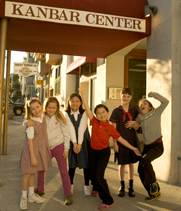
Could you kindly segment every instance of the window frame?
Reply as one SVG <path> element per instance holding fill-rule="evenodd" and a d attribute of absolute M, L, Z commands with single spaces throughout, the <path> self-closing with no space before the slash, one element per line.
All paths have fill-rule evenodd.
<path fill-rule="evenodd" d="M 147 56 L 147 51 L 144 49 L 134 49 L 132 50 L 125 56 L 124 61 L 124 87 L 128 87 L 129 85 L 129 60 L 131 59 L 142 60 L 146 60 Z"/>

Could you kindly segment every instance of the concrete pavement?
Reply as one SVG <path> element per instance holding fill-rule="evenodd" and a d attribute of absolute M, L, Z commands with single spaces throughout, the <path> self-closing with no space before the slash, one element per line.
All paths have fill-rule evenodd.
<path fill-rule="evenodd" d="M 159 181 L 162 197 L 159 199 L 151 202 L 147 202 L 144 200 L 147 195 L 140 181 L 136 171 L 137 165 L 135 165 L 134 187 L 136 194 L 136 198 L 130 198 L 127 193 L 122 199 L 117 196 L 117 192 L 119 187 L 118 173 L 117 169 L 118 167 L 113 161 L 113 149 L 112 151 L 110 161 L 106 171 L 105 178 L 107 179 L 110 191 L 115 201 L 115 206 L 109 209 L 112 211 L 118 211 L 116 210 L 127 211 L 181 211 L 181 185 L 172 185 Z M 19 165 L 19 161 L 24 141 L 25 133 L 22 126 L 23 116 L 14 116 L 14 119 L 8 121 L 8 155 L 1 155 L 0 174 L 0 183 L 2 183 L 2 187 L 0 187 L 0 211 L 19 211 L 19 202 L 21 195 L 22 186 L 21 186 L 23 174 L 20 172 Z M 64 198 L 62 184 L 56 161 L 53 158 L 53 165 L 46 173 L 46 191 L 43 197 L 47 200 L 42 205 L 33 203 L 34 204 L 28 203 L 28 211 L 33 211 L 98 211 L 97 207 L 102 203 L 99 197 L 85 197 L 83 193 L 83 188 L 84 182 L 82 170 L 77 169 L 76 172 L 74 184 L 74 192 L 73 196 L 74 202 L 71 206 L 63 206 Z M 127 174 L 126 173 L 125 181 L 127 187 L 128 183 Z"/>

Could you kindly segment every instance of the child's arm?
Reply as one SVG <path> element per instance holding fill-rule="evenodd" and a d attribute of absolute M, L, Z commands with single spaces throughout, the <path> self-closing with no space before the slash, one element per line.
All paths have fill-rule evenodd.
<path fill-rule="evenodd" d="M 33 120 L 29 119 L 26 123 L 26 126 L 29 127 L 34 126 L 34 124 L 35 124 Z"/>
<path fill-rule="evenodd" d="M 93 117 L 93 114 L 89 107 L 86 99 L 85 96 L 84 92 L 80 86 L 78 89 L 82 96 L 83 103 L 88 116 L 91 121 Z"/>
<path fill-rule="evenodd" d="M 68 151 L 64 151 L 63 153 L 63 157 L 65 160 L 68 156 L 69 152 Z"/>
<path fill-rule="evenodd" d="M 148 97 L 152 97 L 160 101 L 161 103 L 161 105 L 156 109 L 160 109 L 161 114 L 162 113 L 168 104 L 169 102 L 166 98 L 155 92 L 152 91 L 148 93 Z"/>
<path fill-rule="evenodd" d="M 35 156 L 34 153 L 33 141 L 34 135 L 34 127 L 28 127 L 26 130 L 27 135 L 28 139 L 29 153 L 30 151 L 31 165 L 33 166 L 37 166 L 37 164 L 38 164 Z"/>
<path fill-rule="evenodd" d="M 81 146 L 84 139 L 84 135 L 85 131 L 88 126 L 88 116 L 86 111 L 85 111 L 82 116 L 78 129 L 78 144 Z"/>
<path fill-rule="evenodd" d="M 128 148 L 134 151 L 134 153 L 138 156 L 142 156 L 138 148 L 134 147 L 131 145 L 124 139 L 120 136 L 117 140 L 118 141 L 123 145 Z"/>
<path fill-rule="evenodd" d="M 66 123 L 65 125 L 61 120 L 60 125 L 61 129 L 60 127 L 61 130 L 63 135 L 64 147 L 63 157 L 66 158 L 68 157 L 68 154 L 70 146 L 70 138 L 71 140 L 70 136 L 70 132 L 68 127 Z"/>
<path fill-rule="evenodd" d="M 64 124 L 66 124 L 66 119 L 61 110 L 59 110 L 59 113 L 62 119 L 61 119 Z"/>
<path fill-rule="evenodd" d="M 67 125 L 69 129 L 70 135 L 70 140 L 72 141 L 73 145 L 73 149 L 75 153 L 78 153 L 77 148 L 77 141 L 76 136 L 75 129 L 67 113 L 65 113 L 65 117 Z"/>
<path fill-rule="evenodd" d="M 113 138 L 114 150 L 116 152 L 120 151 L 119 150 L 118 143 L 117 145 L 117 140 Z M 112 123 L 112 124 L 116 130 L 116 123 Z"/>
<path fill-rule="evenodd" d="M 128 121 L 125 125 L 125 127 L 130 129 L 134 128 L 136 131 L 140 126 L 139 122 L 135 121 Z"/>
<path fill-rule="evenodd" d="M 38 163 L 34 153 L 33 140 L 34 139 L 28 139 L 29 150 L 30 154 L 31 161 L 31 165 L 35 167 L 39 164 Z"/>

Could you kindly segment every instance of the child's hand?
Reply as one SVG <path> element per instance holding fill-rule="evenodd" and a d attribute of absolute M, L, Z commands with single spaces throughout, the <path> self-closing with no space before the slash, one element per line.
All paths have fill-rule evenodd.
<path fill-rule="evenodd" d="M 152 97 L 150 95 L 154 92 L 152 91 L 148 93 L 148 97 Z"/>
<path fill-rule="evenodd" d="M 114 143 L 114 152 L 118 152 L 117 153 L 119 152 L 119 147 L 117 143 L 118 142 Z"/>
<path fill-rule="evenodd" d="M 69 152 L 68 151 L 64 151 L 63 153 L 63 157 L 65 160 L 68 156 Z"/>
<path fill-rule="evenodd" d="M 35 124 L 33 120 L 32 121 L 31 119 L 26 122 L 27 127 L 35 126 L 33 125 Z"/>
<path fill-rule="evenodd" d="M 38 165 L 37 159 L 35 157 L 31 157 L 31 164 L 34 168 L 35 167 Z"/>
<path fill-rule="evenodd" d="M 140 126 L 139 122 L 135 122 L 135 124 L 133 126 L 134 129 L 137 130 L 138 130 L 138 129 Z"/>
<path fill-rule="evenodd" d="M 77 145 L 76 141 L 74 144 L 73 142 L 73 151 L 77 154 L 78 154 Z"/>
<path fill-rule="evenodd" d="M 61 111 L 59 109 L 59 113 L 61 117 L 63 122 L 66 123 L 66 121 L 65 117 Z"/>
<path fill-rule="evenodd" d="M 81 149 L 81 147 L 78 143 L 77 145 L 77 154 L 80 153 Z"/>
<path fill-rule="evenodd" d="M 83 95 L 84 93 L 83 89 L 80 87 L 78 89 L 81 94 Z"/>
<path fill-rule="evenodd" d="M 132 128 L 136 121 L 128 121 L 125 125 L 126 128 L 131 129 L 132 129 Z"/>
<path fill-rule="evenodd" d="M 142 156 L 138 148 L 134 148 L 134 153 L 138 156 Z"/>

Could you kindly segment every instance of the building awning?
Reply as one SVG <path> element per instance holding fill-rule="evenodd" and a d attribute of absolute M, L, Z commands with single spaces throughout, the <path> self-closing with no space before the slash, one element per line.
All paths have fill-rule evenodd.
<path fill-rule="evenodd" d="M 6 49 L 30 52 L 37 52 L 53 54 L 69 55 L 104 58 L 129 45 L 150 35 L 151 33 L 151 18 L 145 18 L 144 10 L 144 6 L 148 4 L 147 0 L 93 0 L 89 1 L 81 0 L 78 1 L 72 0 L 67 1 L 63 0 L 11 0 L 0 0 L 0 23 L 2 18 L 8 18 L 7 35 Z"/>
<path fill-rule="evenodd" d="M 70 74 L 79 75 L 79 67 L 85 63 L 88 62 L 96 63 L 97 62 L 97 58 L 87 57 L 81 57 L 79 58 L 73 62 L 67 67 L 66 74 Z"/>

